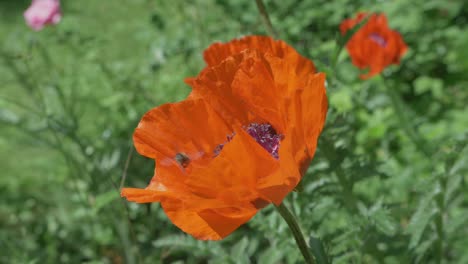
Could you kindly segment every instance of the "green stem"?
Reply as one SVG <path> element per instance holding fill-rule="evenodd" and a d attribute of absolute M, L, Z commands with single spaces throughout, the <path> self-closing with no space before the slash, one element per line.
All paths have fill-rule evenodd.
<path fill-rule="evenodd" d="M 256 4 L 261 16 L 263 22 L 269 35 L 270 35 L 277 39 L 278 37 L 274 29 L 273 28 L 271 21 L 262 0 L 256 0 Z"/>
<path fill-rule="evenodd" d="M 338 35 L 337 45 L 333 54 L 331 62 L 331 67 L 334 72 L 340 53 L 341 55 L 341 52 L 348 42 L 357 31 L 358 31 L 366 24 L 369 17 L 368 16 L 363 19 L 351 29 L 347 31 L 345 35 L 343 36 Z"/>
<path fill-rule="evenodd" d="M 442 263 L 444 258 L 444 242 L 445 238 L 444 233 L 444 220 L 445 202 L 444 197 L 445 199 L 446 184 L 447 186 L 446 180 L 443 175 L 439 180 L 441 191 L 437 196 L 436 198 L 436 202 L 438 207 L 439 212 L 438 213 L 435 220 L 437 237 L 436 248 L 436 255 L 437 263 Z"/>
<path fill-rule="evenodd" d="M 405 132 L 413 143 L 427 158 L 431 158 L 432 151 L 429 149 L 429 145 L 425 141 L 416 131 L 407 114 L 407 110 L 405 105 L 398 94 L 395 89 L 392 89 L 386 85 L 386 83 L 382 77 L 381 79 L 387 93 L 390 98 L 395 112 Z"/>
<path fill-rule="evenodd" d="M 338 34 L 336 43 L 336 47 L 330 59 L 330 65 L 327 70 L 327 74 L 333 73 L 333 78 L 328 78 L 330 88 L 334 86 L 333 85 L 334 80 L 338 80 L 336 75 L 335 77 L 336 71 L 336 66 L 338 62 L 339 57 L 343 49 L 356 32 L 360 30 L 367 22 L 369 16 L 367 16 L 351 29 L 346 32 L 344 36 L 340 34 Z"/>
<path fill-rule="evenodd" d="M 333 54 L 330 66 L 332 72 L 333 72 L 334 74 L 335 70 L 339 56 L 340 55 L 342 51 L 344 46 L 345 46 L 347 42 L 342 42 L 344 43 L 338 43 L 336 48 Z"/>
<path fill-rule="evenodd" d="M 288 225 L 303 256 L 306 263 L 311 264 L 311 263 L 315 263 L 309 247 L 307 244 L 303 234 L 300 228 L 298 223 L 293 215 L 283 203 L 276 207 L 277 210 Z"/>
<path fill-rule="evenodd" d="M 129 152 L 128 152 L 122 175 L 119 188 L 118 187 L 119 193 L 123 186 L 124 186 L 127 175 L 127 171 L 133 154 L 133 149 L 134 151 L 133 144 L 130 148 Z"/>

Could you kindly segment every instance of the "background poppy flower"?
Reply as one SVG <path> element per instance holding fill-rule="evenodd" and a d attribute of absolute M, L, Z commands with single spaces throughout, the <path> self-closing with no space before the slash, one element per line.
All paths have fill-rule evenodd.
<path fill-rule="evenodd" d="M 355 33 L 348 42 L 346 47 L 352 59 L 352 63 L 360 69 L 369 68 L 369 73 L 360 75 L 361 79 L 367 79 L 381 72 L 386 67 L 392 64 L 398 64 L 401 58 L 408 49 L 401 36 L 397 31 L 391 30 L 388 26 L 387 19 L 384 14 L 371 14 L 366 24 Z M 343 35 L 368 15 L 365 13 L 359 13 L 355 18 L 344 20 L 340 25 L 340 30 Z"/>
<path fill-rule="evenodd" d="M 122 193 L 128 200 L 138 202 L 160 202 L 171 221 L 181 229 L 199 239 L 222 239 L 248 220 L 260 209 L 269 203 L 280 204 L 283 199 L 300 181 L 315 152 L 318 137 L 324 125 L 327 108 L 324 74 L 316 73 L 313 63 L 301 56 L 284 42 L 265 37 L 251 36 L 224 44 L 214 44 L 204 53 L 208 66 L 196 77 L 185 80 L 194 88 L 191 95 L 184 101 L 155 108 L 145 114 L 134 133 L 135 147 L 140 154 L 156 160 L 155 175 L 146 189 L 124 188 Z"/>
<path fill-rule="evenodd" d="M 28 26 L 37 31 L 41 30 L 45 26 L 51 24 L 56 24 L 60 22 L 62 15 L 60 9 L 60 0 L 33 0 L 31 4 L 28 8 L 24 13 L 24 17 Z"/>

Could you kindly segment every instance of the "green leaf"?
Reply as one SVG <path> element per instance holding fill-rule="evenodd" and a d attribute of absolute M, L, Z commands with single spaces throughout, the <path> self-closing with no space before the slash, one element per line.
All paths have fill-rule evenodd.
<path fill-rule="evenodd" d="M 270 248 L 266 250 L 261 253 L 258 259 L 258 264 L 272 264 L 279 263 L 281 259 L 284 255 L 284 252 L 274 247 L 270 247 Z"/>
<path fill-rule="evenodd" d="M 416 259 L 416 263 L 421 263 L 426 253 L 431 247 L 436 240 L 436 237 L 438 237 L 434 235 L 430 237 L 430 238 L 423 241 L 418 245 L 415 251 L 417 256 Z"/>
<path fill-rule="evenodd" d="M 420 203 L 416 211 L 411 218 L 407 230 L 411 237 L 410 239 L 409 248 L 412 249 L 416 247 L 421 239 L 422 236 L 428 225 L 432 219 L 436 214 L 438 210 L 434 207 L 432 202 L 435 194 L 431 193 L 432 194 L 426 196 Z"/>
<path fill-rule="evenodd" d="M 330 263 L 324 248 L 321 240 L 312 236 L 310 236 L 309 243 L 314 256 L 317 264 L 328 264 Z"/>
<path fill-rule="evenodd" d="M 158 239 L 152 243 L 154 247 L 159 248 L 173 247 L 174 249 L 186 252 L 192 254 L 196 256 L 216 256 L 216 259 L 224 258 L 224 257 L 228 256 L 225 251 L 220 245 L 219 243 L 202 241 L 196 240 L 190 236 L 182 235 L 170 235 Z"/>
<path fill-rule="evenodd" d="M 244 237 L 232 247 L 231 252 L 231 256 L 232 260 L 236 263 L 248 263 L 249 261 L 249 257 L 246 253 L 246 250 L 249 244 L 249 241 L 247 237 Z"/>
<path fill-rule="evenodd" d="M 391 216 L 391 215 L 388 210 L 384 209 L 381 209 L 376 211 L 376 212 L 372 214 L 372 218 L 375 222 L 377 229 L 381 231 L 387 235 L 392 236 L 396 234 L 397 228 L 395 223 Z"/>
<path fill-rule="evenodd" d="M 429 77 L 425 76 L 421 76 L 414 80 L 413 84 L 415 88 L 415 93 L 418 95 L 422 94 L 426 92 L 431 92 L 435 98 L 440 98 L 442 97 L 444 93 L 443 88 L 444 85 L 442 80 Z"/>
<path fill-rule="evenodd" d="M 105 192 L 98 195 L 95 198 L 94 208 L 93 208 L 95 212 L 97 212 L 101 209 L 115 200 L 120 198 L 120 197 L 119 193 L 115 190 L 112 190 Z"/>
<path fill-rule="evenodd" d="M 20 118 L 13 112 L 7 109 L 0 109 L 0 121 L 4 121 L 6 123 L 13 124 L 17 124 L 20 120 Z"/>
<path fill-rule="evenodd" d="M 337 112 L 340 113 L 344 113 L 350 111 L 353 107 L 352 95 L 352 91 L 349 89 L 340 89 L 330 94 L 330 105 L 336 108 Z"/>

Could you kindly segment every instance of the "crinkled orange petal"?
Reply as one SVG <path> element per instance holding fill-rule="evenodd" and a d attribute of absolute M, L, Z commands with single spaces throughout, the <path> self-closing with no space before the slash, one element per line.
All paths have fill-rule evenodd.
<path fill-rule="evenodd" d="M 271 68 L 269 64 L 262 55 L 254 51 L 247 50 L 243 52 L 244 58 L 239 65 L 239 69 L 235 75 L 231 86 L 234 96 L 241 99 L 245 104 L 245 106 L 258 116 L 267 121 L 274 126 L 276 130 L 281 132 L 285 131 L 286 127 L 284 104 L 280 98 L 287 96 L 287 87 L 282 87 L 275 82 L 275 77 L 272 72 Z"/>
<path fill-rule="evenodd" d="M 172 158 L 178 153 L 183 151 L 187 155 L 193 159 L 206 154 L 211 155 L 214 147 L 221 142 L 225 141 L 226 137 L 231 131 L 229 125 L 214 111 L 208 106 L 204 100 L 187 100 L 177 103 L 171 104 L 167 104 L 154 108 L 145 114 L 137 127 L 133 136 L 135 146 L 138 152 L 143 155 L 152 158 L 156 158 L 158 152 L 167 157 Z"/>
<path fill-rule="evenodd" d="M 176 161 L 176 155 L 181 153 L 189 158 L 189 167 L 206 163 L 213 158 L 214 150 L 217 145 L 226 141 L 228 136 L 233 131 L 220 116 L 203 100 L 198 99 L 196 100 L 188 100 L 173 104 L 167 104 L 153 109 L 144 115 L 133 135 L 135 147 L 140 154 L 152 158 L 156 160 L 156 172 L 149 186 L 163 186 L 168 189 L 176 189 L 182 192 L 185 187 L 182 180 L 187 172 L 190 168 L 185 169 Z"/>
<path fill-rule="evenodd" d="M 294 189 L 301 179 L 315 153 L 316 148 L 319 135 L 324 126 L 327 110 L 327 100 L 325 92 L 325 75 L 321 73 L 311 76 L 303 90 L 297 90 L 287 105 L 288 113 L 291 125 L 288 128 L 285 139 L 281 143 L 279 154 L 280 158 L 280 170 L 269 176 L 269 181 L 260 180 L 259 185 L 260 193 L 278 205 L 286 195 Z"/>
<path fill-rule="evenodd" d="M 155 167 L 154 175 L 147 187 L 143 189 L 137 188 L 122 188 L 121 192 L 121 196 L 127 198 L 127 200 L 140 203 L 155 202 L 159 202 L 166 198 L 176 198 L 180 199 L 187 196 L 187 188 L 180 179 L 187 177 L 176 162 L 172 162 L 165 164 L 164 159 L 167 159 L 163 156 L 159 155 L 157 159 L 161 163 Z"/>
<path fill-rule="evenodd" d="M 258 179 L 266 179 L 279 169 L 279 163 L 248 134 L 243 129 L 239 129 L 236 133 L 232 140 L 226 144 L 220 153 L 207 167 L 197 170 L 193 170 L 186 182 L 192 192 L 210 197 L 216 197 L 232 204 L 243 202 L 249 203 L 259 198 L 257 190 Z"/>
<path fill-rule="evenodd" d="M 243 211 L 243 213 L 229 216 L 223 215 L 218 213 L 214 210 L 205 210 L 198 212 L 187 210 L 182 203 L 176 200 L 167 200 L 160 202 L 166 214 L 172 222 L 175 225 L 185 232 L 201 240 L 219 240 L 224 238 L 235 230 L 241 225 L 250 220 L 255 214 L 258 211 L 253 209 Z"/>
<path fill-rule="evenodd" d="M 286 153 L 289 155 L 282 155 L 280 151 L 280 160 L 281 158 L 280 168 L 271 174 L 264 178 L 260 178 L 258 184 L 257 188 L 263 200 L 269 201 L 279 205 L 286 196 L 289 193 L 295 188 L 301 179 L 301 175 L 296 165 L 294 160 L 290 157 L 290 153 Z M 287 156 L 291 158 L 286 159 Z M 281 148 L 285 148 L 282 145 Z"/>
<path fill-rule="evenodd" d="M 214 43 L 204 51 L 204 58 L 208 66 L 214 66 L 219 64 L 228 57 L 236 55 L 245 50 L 255 50 L 262 54 L 268 54 L 289 61 L 291 65 L 293 65 L 298 73 L 302 71 L 307 72 L 316 71 L 314 64 L 310 60 L 303 57 L 292 47 L 283 41 L 279 40 L 275 40 L 266 36 L 247 36 L 242 38 L 233 40 L 226 43 Z"/>
<path fill-rule="evenodd" d="M 141 203 L 159 202 L 160 201 L 168 196 L 167 192 L 161 191 L 155 191 L 146 189 L 134 188 L 122 188 L 121 192 L 121 196 L 127 198 L 127 200 L 134 202 Z"/>
<path fill-rule="evenodd" d="M 193 89 L 192 96 L 206 99 L 226 119 L 233 123 L 244 123 L 252 122 L 251 114 L 273 125 L 278 131 L 282 132 L 286 130 L 287 118 L 284 107 L 286 99 L 292 96 L 295 90 L 306 88 L 308 78 L 315 73 L 315 69 L 310 66 L 297 71 L 296 64 L 285 59 L 280 59 L 270 55 L 264 55 L 254 50 L 245 50 L 240 53 L 226 59 L 220 65 L 206 68 L 199 76 L 189 82 Z M 244 113 L 251 113 L 247 117 Z"/>
<path fill-rule="evenodd" d="M 259 60 L 249 68 L 250 72 L 240 72 L 239 77 L 234 79 L 233 86 L 238 95 L 242 97 L 250 109 L 257 114 L 264 116 L 266 120 L 273 120 L 272 124 L 278 124 L 274 128 L 283 128 L 279 130 L 288 137 L 292 137 L 294 142 L 292 148 L 288 150 L 301 155 L 295 158 L 302 171 L 304 166 L 309 163 L 305 160 L 312 157 L 314 153 L 318 136 L 322 129 L 325 121 L 327 106 L 327 101 L 325 91 L 325 75 L 312 72 L 297 74 L 287 61 L 272 57 L 267 56 L 266 60 Z M 303 146 L 309 146 L 309 153 L 305 153 Z M 263 91 L 262 87 L 269 87 L 268 91 Z M 285 153 L 280 159 L 283 163 Z M 275 101 L 279 101 L 276 105 L 270 102 Z M 298 97 L 297 92 L 302 91 Z M 287 126 L 285 129 L 281 125 Z M 264 69 L 270 69 L 269 72 Z M 281 120 L 282 122 L 274 120 Z"/>
<path fill-rule="evenodd" d="M 231 85 L 235 74 L 238 70 L 238 66 L 244 57 L 240 56 L 230 57 L 224 61 L 219 65 L 213 67 L 209 67 L 204 70 L 195 78 L 189 78 L 185 80 L 192 88 L 192 92 L 189 97 L 192 98 L 202 98 L 208 102 L 229 124 L 238 125 L 248 122 L 251 115 L 242 102 L 233 95 L 233 91 Z"/>
<path fill-rule="evenodd" d="M 325 74 L 319 73 L 309 79 L 308 84 L 302 93 L 302 119 L 305 139 L 305 143 L 307 147 L 311 159 L 315 152 L 319 135 L 321 132 L 325 123 L 326 115 L 328 107 L 328 103 L 326 95 L 325 82 Z"/>

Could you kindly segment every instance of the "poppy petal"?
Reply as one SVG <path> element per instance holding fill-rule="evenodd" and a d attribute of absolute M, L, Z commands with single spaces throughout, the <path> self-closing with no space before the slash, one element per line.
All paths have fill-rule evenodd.
<path fill-rule="evenodd" d="M 162 157 L 173 159 L 177 153 L 184 153 L 194 160 L 199 158 L 204 155 L 209 155 L 210 157 L 214 147 L 221 142 L 225 140 L 226 135 L 232 132 L 231 128 L 227 124 L 212 108 L 208 106 L 204 100 L 196 99 L 198 100 L 187 100 L 177 103 L 171 104 L 167 104 L 154 108 L 145 114 L 137 127 L 133 136 L 135 147 L 140 154 L 151 158 Z"/>
<path fill-rule="evenodd" d="M 234 96 L 231 85 L 235 74 L 238 70 L 238 67 L 243 58 L 242 54 L 237 56 L 230 57 L 224 61 L 219 65 L 213 67 L 209 67 L 204 70 L 195 78 L 189 78 L 185 80 L 192 88 L 191 98 L 202 98 L 208 102 L 228 123 L 240 125 L 240 124 L 248 122 L 250 113 L 239 99 Z"/>
<path fill-rule="evenodd" d="M 248 50 L 243 52 L 244 58 L 239 65 L 239 69 L 235 75 L 232 84 L 233 94 L 245 103 L 246 107 L 252 111 L 256 115 L 267 121 L 280 133 L 284 133 L 286 126 L 284 115 L 284 106 L 278 97 L 286 96 L 286 90 L 282 87 L 276 84 L 270 65 L 259 53 Z"/>
<path fill-rule="evenodd" d="M 139 203 L 143 203 L 158 202 L 162 200 L 163 198 L 167 197 L 167 193 L 165 192 L 155 191 L 147 189 L 133 188 L 123 188 L 121 191 L 121 196 L 127 198 L 127 200 Z"/>
<path fill-rule="evenodd" d="M 235 205 L 241 203 L 249 203 L 259 198 L 257 190 L 257 182 L 259 178 L 265 178 L 277 171 L 279 167 L 279 163 L 259 144 L 249 135 L 243 129 L 239 129 L 231 141 L 225 145 L 219 155 L 207 166 L 198 170 L 194 169 L 189 177 L 185 182 L 193 193 L 200 193 L 209 197 L 225 200 L 228 205 Z"/>
<path fill-rule="evenodd" d="M 283 41 L 279 40 L 275 40 L 266 36 L 247 36 L 242 38 L 233 40 L 227 43 L 214 43 L 209 48 L 204 51 L 204 58 L 208 66 L 213 66 L 218 65 L 227 58 L 240 53 L 245 50 L 253 50 L 265 55 L 267 54 L 271 56 L 286 60 L 293 67 L 299 75 L 303 72 L 315 72 L 316 70 L 315 66 L 312 61 L 302 56 L 292 47 Z"/>
<path fill-rule="evenodd" d="M 302 118 L 305 140 L 307 147 L 311 159 L 315 152 L 318 137 L 322 130 L 325 122 L 328 105 L 325 86 L 325 74 L 319 73 L 311 77 L 307 86 L 302 93 Z"/>
<path fill-rule="evenodd" d="M 256 210 L 246 210 L 243 214 L 239 214 L 232 216 L 221 215 L 214 210 L 204 210 L 199 212 L 187 210 L 182 203 L 176 200 L 167 200 L 160 202 L 166 214 L 171 221 L 182 230 L 200 240 L 219 240 L 225 237 L 234 231 L 241 225 L 245 223 L 255 215 Z"/>

